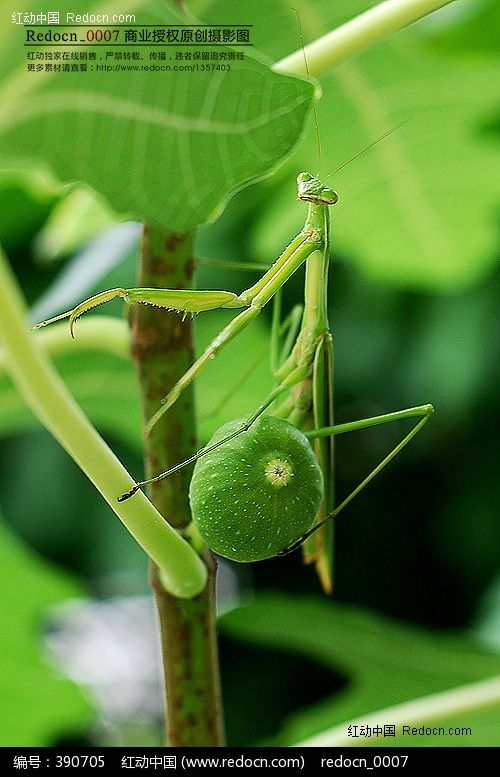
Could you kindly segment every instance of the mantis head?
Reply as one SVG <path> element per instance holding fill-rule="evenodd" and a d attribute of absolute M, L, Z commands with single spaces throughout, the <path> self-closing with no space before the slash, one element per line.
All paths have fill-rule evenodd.
<path fill-rule="evenodd" d="M 317 178 L 306 172 L 301 172 L 298 176 L 297 180 L 298 190 L 297 196 L 299 200 L 308 201 L 320 205 L 334 205 L 338 200 L 338 195 L 336 191 L 325 185 Z"/>

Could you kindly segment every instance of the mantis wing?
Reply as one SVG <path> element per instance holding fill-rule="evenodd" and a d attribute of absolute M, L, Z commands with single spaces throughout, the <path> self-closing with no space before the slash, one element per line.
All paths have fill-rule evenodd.
<path fill-rule="evenodd" d="M 333 397 L 333 342 L 331 334 L 327 333 L 317 346 L 313 368 L 313 399 L 314 429 L 333 425 L 334 420 Z M 334 521 L 330 520 L 315 532 L 304 542 L 303 551 L 305 563 L 314 563 L 323 588 L 326 593 L 331 593 L 333 589 L 334 543 Z M 324 499 L 317 520 L 322 521 L 333 512 L 335 495 L 334 488 L 334 435 L 314 440 L 315 452 L 323 472 L 325 491 Z"/>

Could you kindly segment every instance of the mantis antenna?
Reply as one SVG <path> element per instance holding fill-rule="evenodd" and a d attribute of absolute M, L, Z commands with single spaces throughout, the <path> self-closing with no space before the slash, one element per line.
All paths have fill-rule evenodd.
<path fill-rule="evenodd" d="M 324 179 L 326 180 L 336 174 L 389 136 L 403 127 L 413 119 L 414 114 L 406 119 L 389 129 L 361 150 L 345 161 Z M 317 109 L 315 103 L 312 107 L 314 119 L 314 123 L 316 138 L 318 162 L 318 177 L 321 166 L 321 142 Z M 300 38 L 301 38 L 303 55 L 307 77 L 311 79 L 310 71 L 305 49 L 305 42 L 300 14 L 296 8 L 290 8 L 296 14 Z"/>
<path fill-rule="evenodd" d="M 327 176 L 325 180 L 336 174 L 377 145 L 382 141 L 400 129 L 412 120 L 415 116 L 410 116 L 410 117 L 401 122 L 385 132 L 380 136 L 369 144 L 364 148 L 345 161 L 331 173 Z"/>
<path fill-rule="evenodd" d="M 321 167 L 321 141 L 320 137 L 318 116 L 315 102 L 312 107 L 314 119 L 314 123 L 316 138 L 318 162 L 318 172 L 317 176 L 319 176 L 319 172 Z M 296 14 L 298 24 L 300 39 L 301 37 L 303 55 L 307 76 L 311 81 L 311 77 L 307 57 L 305 51 L 305 43 L 301 20 L 299 13 L 294 7 L 290 9 Z"/>

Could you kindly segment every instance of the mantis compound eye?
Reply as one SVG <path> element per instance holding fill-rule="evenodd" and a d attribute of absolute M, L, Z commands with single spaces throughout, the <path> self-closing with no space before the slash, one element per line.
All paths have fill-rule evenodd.
<path fill-rule="evenodd" d="M 321 471 L 310 444 L 303 434 L 287 421 L 270 416 L 261 416 L 249 429 L 197 461 L 190 486 L 190 498 L 193 520 L 208 546 L 220 555 L 238 562 L 258 561 L 278 555 L 295 543 L 314 525 L 323 496 L 323 479 Z M 219 429 L 208 445 L 213 444 L 241 426 L 244 418 L 229 422 Z"/>

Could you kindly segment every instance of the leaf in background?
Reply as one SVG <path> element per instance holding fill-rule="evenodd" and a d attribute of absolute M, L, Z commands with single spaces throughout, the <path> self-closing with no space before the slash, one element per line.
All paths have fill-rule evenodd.
<path fill-rule="evenodd" d="M 0 169 L 0 212 L 3 216 L 0 220 L 0 242 L 6 251 L 13 254 L 28 240 L 33 231 L 42 226 L 51 208 L 57 201 L 57 189 L 38 171 L 27 166 L 19 166 L 18 168 Z"/>
<path fill-rule="evenodd" d="M 98 194 L 87 186 L 79 186 L 71 191 L 54 206 L 44 226 L 37 235 L 34 248 L 36 256 L 44 260 L 54 260 L 80 249 L 88 242 L 116 222 L 116 216 Z"/>
<path fill-rule="evenodd" d="M 10 40 L 5 43 L 0 88 L 0 125 L 1 159 L 14 157 L 43 159 L 63 181 L 84 180 L 107 198 L 114 209 L 181 232 L 218 216 L 231 195 L 250 181 L 268 174 L 298 141 L 314 95 L 314 86 L 306 80 L 276 74 L 245 51 L 245 60 L 230 60 L 230 72 L 211 69 L 194 72 L 97 71 L 97 66 L 106 65 L 105 46 L 81 48 L 98 52 L 96 62 L 87 61 L 87 72 L 26 72 L 23 26 L 10 24 Z M 180 19 L 171 6 L 159 0 L 128 3 L 127 11 L 136 10 L 138 24 L 178 24 Z M 72 5 L 72 10 L 89 12 L 110 10 L 109 4 L 91 8 L 82 0 Z M 159 65 L 146 59 L 149 48 L 136 48 L 147 61 L 133 64 Z M 37 1 L 29 10 L 46 10 Z M 175 49 L 167 48 L 167 54 L 175 59 Z M 7 12 L 20 10 L 13 6 Z"/>
<path fill-rule="evenodd" d="M 497 576 L 486 590 L 479 604 L 472 628 L 474 635 L 484 643 L 487 647 L 500 654 L 500 575 Z"/>
<path fill-rule="evenodd" d="M 0 629 L 2 644 L 0 658 L 0 746 L 51 746 L 61 737 L 80 734 L 90 720 L 91 708 L 75 685 L 58 674 L 42 657 L 42 637 L 43 619 L 49 607 L 71 597 L 81 596 L 83 592 L 71 578 L 50 565 L 20 543 L 0 521 L 0 566 L 2 570 L 2 605 L 0 611 Z"/>
<path fill-rule="evenodd" d="M 496 262 L 498 231 L 493 209 L 498 206 L 499 145 L 482 131 L 498 112 L 500 91 L 499 58 L 485 52 L 443 48 L 420 33 L 418 24 L 339 66 L 332 75 L 322 79 L 323 96 L 317 109 L 321 143 L 321 174 L 325 176 L 399 122 L 414 117 L 411 121 L 330 180 L 340 193 L 340 203 L 332 210 L 334 254 L 349 259 L 370 279 L 414 289 L 456 291 L 483 280 Z M 275 61 L 301 46 L 293 6 L 300 14 L 306 43 L 375 4 L 366 0 L 343 3 L 256 0 L 251 6 L 256 45 Z M 254 218 L 253 258 L 269 262 L 304 222 L 304 205 L 295 202 L 295 178 L 299 170 L 318 170 L 317 140 L 311 126 L 305 140 L 286 167 L 287 173 L 273 188 L 266 182 L 261 188 L 266 204 Z M 237 13 L 232 0 L 222 0 L 204 9 L 204 18 L 211 22 L 235 20 Z M 485 30 L 495 27 L 495 11 L 485 7 L 481 22 Z M 453 16 L 453 5 L 436 13 L 434 19 L 452 17 L 460 29 L 461 19 Z M 446 33 L 450 40 L 454 33 L 450 22 Z"/>
<path fill-rule="evenodd" d="M 96 235 L 74 256 L 68 261 L 48 288 L 38 297 L 31 310 L 31 322 L 34 324 L 74 307 L 85 298 L 106 288 L 113 288 L 116 284 L 108 283 L 115 271 L 119 272 L 119 282 L 131 287 L 135 282 L 135 269 L 138 259 L 138 248 L 142 226 L 134 222 L 114 223 L 105 230 Z M 62 237 L 60 232 L 58 237 L 51 235 L 52 246 Z M 133 272 L 127 272 L 129 265 Z M 66 243 L 65 249 L 70 249 Z M 69 234 L 64 231 L 63 235 Z"/>
<path fill-rule="evenodd" d="M 500 671 L 500 657 L 488 653 L 470 639 L 456 634 L 435 634 L 412 626 L 402 625 L 369 612 L 319 599 L 272 594 L 260 596 L 249 605 L 232 611 L 220 618 L 220 627 L 223 633 L 248 642 L 304 655 L 345 676 L 348 682 L 347 686 L 336 695 L 304 710 L 299 710 L 285 722 L 278 744 L 289 745 L 339 724 L 392 705 L 497 675 Z M 416 737 L 377 741 L 379 745 L 415 746 L 424 744 L 441 745 L 500 745 L 498 726 L 492 730 L 492 720 L 498 721 L 500 704 L 491 708 L 450 718 L 449 725 L 472 725 L 472 736 L 456 737 Z"/>

